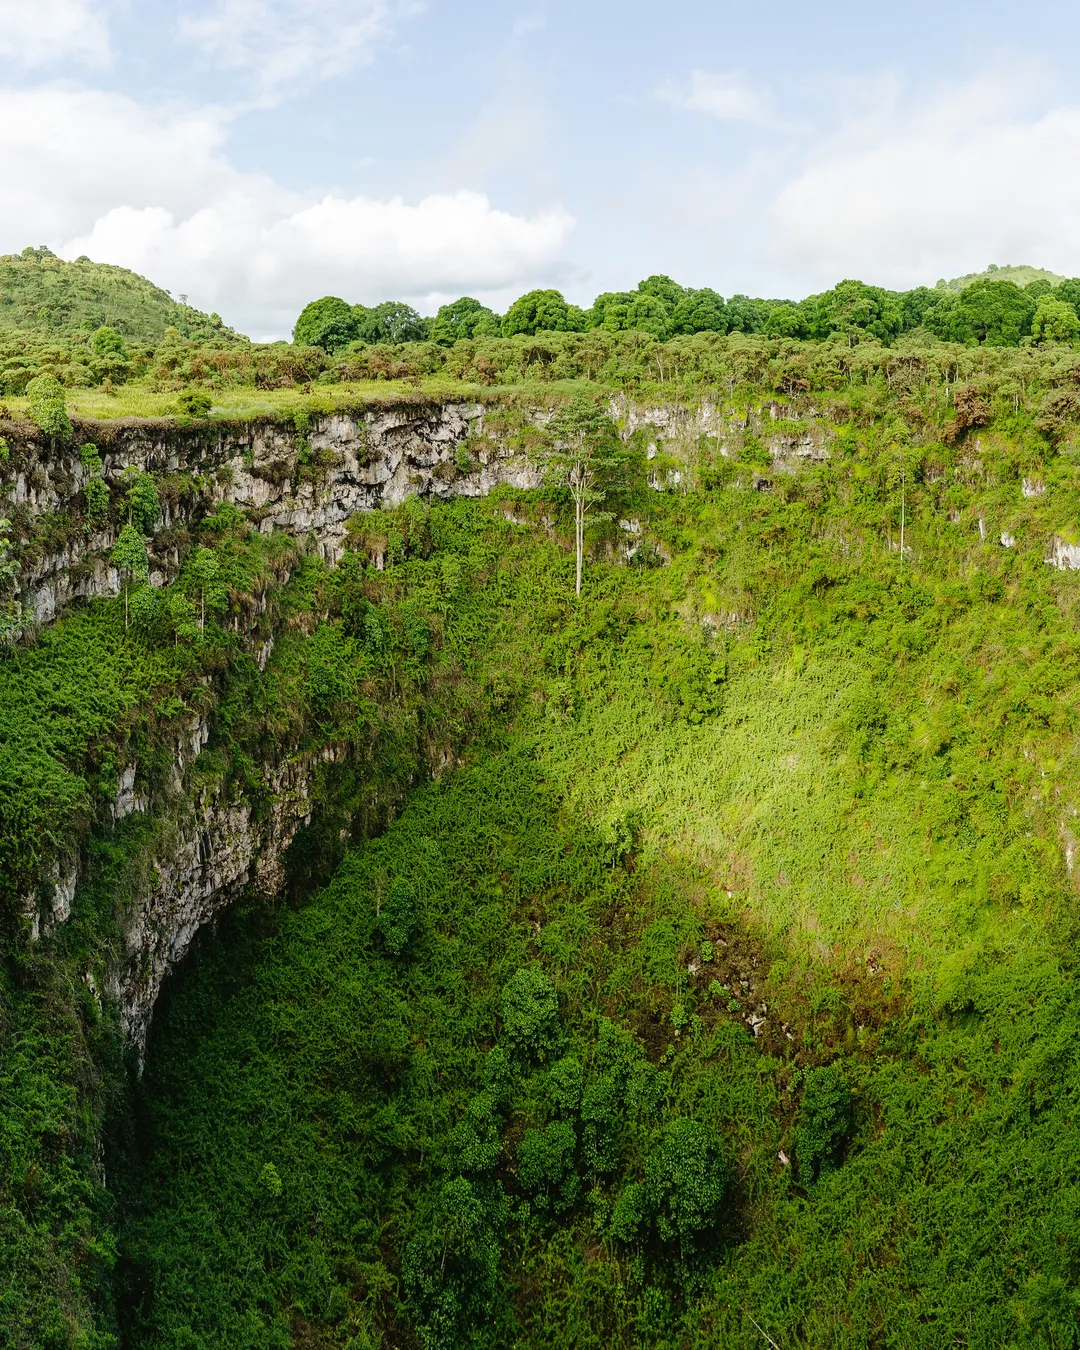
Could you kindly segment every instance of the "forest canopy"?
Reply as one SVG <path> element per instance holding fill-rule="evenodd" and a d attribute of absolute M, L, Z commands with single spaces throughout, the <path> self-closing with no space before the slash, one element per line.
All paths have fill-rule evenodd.
<path fill-rule="evenodd" d="M 429 340 L 443 346 L 483 337 L 602 331 L 646 333 L 661 342 L 702 332 L 759 334 L 773 337 L 824 340 L 840 333 L 855 341 L 873 338 L 885 344 L 910 331 L 923 330 L 933 337 L 969 345 L 1018 346 L 1026 340 L 1071 341 L 1079 330 L 1080 279 L 1064 279 L 1036 268 L 988 268 L 985 273 L 899 293 L 851 279 L 799 301 L 755 298 L 738 293 L 726 298 L 709 288 L 687 288 L 665 275 L 650 275 L 629 292 L 602 292 L 587 310 L 571 303 L 556 289 L 537 289 L 520 296 L 501 317 L 470 296 L 442 305 L 433 318 L 425 318 L 403 302 L 385 302 L 370 309 L 330 295 L 309 303 L 301 313 L 292 332 L 295 344 L 317 346 L 334 355 L 355 343 L 371 344 Z M 1038 324 L 1035 313 L 1042 303 L 1045 318 Z"/>

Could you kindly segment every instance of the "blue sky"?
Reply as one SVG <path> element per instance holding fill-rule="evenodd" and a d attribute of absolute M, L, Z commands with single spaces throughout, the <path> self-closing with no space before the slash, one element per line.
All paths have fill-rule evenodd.
<path fill-rule="evenodd" d="M 799 297 L 848 276 L 900 287 L 997 263 L 1025 261 L 1080 275 L 1080 18 L 1061 4 L 909 3 L 903 7 L 820 4 L 538 0 L 518 6 L 466 0 L 198 0 L 176 5 L 146 0 L 0 0 L 0 250 L 45 242 L 59 252 L 129 265 L 257 337 L 285 336 L 305 300 L 330 291 L 351 300 L 410 299 L 426 312 L 464 291 L 500 307 L 531 285 L 555 285 L 580 303 L 658 271 L 721 291 Z"/>

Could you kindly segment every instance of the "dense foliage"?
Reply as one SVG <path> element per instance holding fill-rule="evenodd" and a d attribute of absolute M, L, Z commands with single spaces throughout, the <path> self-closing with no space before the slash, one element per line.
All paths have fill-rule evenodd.
<path fill-rule="evenodd" d="M 153 341 L 162 337 L 171 326 L 187 339 L 237 340 L 217 315 L 206 315 L 170 295 L 137 274 L 120 267 L 92 262 L 86 256 L 69 263 L 56 257 L 45 247 L 23 249 L 22 254 L 0 256 L 0 329 L 11 328 L 55 336 L 79 333 L 89 336 L 103 329 L 116 335 L 112 350 L 122 352 L 122 340 Z M 103 343 L 99 337 L 95 354 L 101 355 Z"/>
<path fill-rule="evenodd" d="M 934 287 L 896 293 L 851 279 L 802 301 L 766 300 L 685 287 L 664 276 L 651 276 L 626 293 L 603 293 L 586 311 L 568 303 L 557 290 L 534 290 L 516 300 L 502 317 L 468 296 L 444 305 L 430 320 L 397 300 L 366 308 L 329 295 L 306 305 L 294 328 L 294 343 L 251 344 L 124 270 L 56 259 L 45 250 L 29 250 L 0 264 L 0 298 L 11 296 L 8 324 L 0 308 L 0 394 L 21 398 L 36 378 L 53 376 L 69 391 L 98 390 L 127 399 L 95 408 L 97 414 L 143 412 L 137 393 L 175 395 L 153 410 L 199 416 L 212 411 L 215 393 L 319 388 L 375 380 L 449 380 L 494 385 L 586 378 L 621 388 L 671 387 L 692 389 L 751 379 L 762 382 L 778 364 L 791 366 L 790 379 L 816 389 L 835 387 L 868 361 L 885 368 L 896 353 L 918 351 L 937 368 L 970 366 L 969 350 L 1032 348 L 1059 356 L 1080 341 L 1080 279 L 1062 279 L 1036 269 L 996 268 Z"/>
<path fill-rule="evenodd" d="M 123 535 L 125 596 L 88 607 L 0 658 L 0 893 L 5 931 L 0 1010 L 0 1336 L 11 1346 L 585 1346 L 1040 1347 L 1075 1346 L 1080 1325 L 1080 1000 L 1074 951 L 1080 588 L 1075 574 L 1047 566 L 1048 550 L 1080 539 L 1077 362 L 1071 348 L 699 335 L 655 345 L 599 332 L 470 340 L 584 360 L 588 342 L 611 343 L 607 360 L 697 352 L 694 414 L 681 428 L 640 404 L 615 456 L 606 384 L 551 385 L 553 449 L 566 458 L 580 430 L 617 468 L 577 520 L 567 470 L 539 490 L 357 517 L 339 567 L 223 505 L 176 542 L 181 569 L 171 586 L 150 587 L 141 559 L 172 485 L 148 474 L 106 475 L 99 450 L 83 444 L 86 516 L 103 511 Z M 138 892 L 164 812 L 175 736 L 197 710 L 212 720 L 198 782 L 235 781 L 260 800 L 267 755 L 310 753 L 323 765 L 312 822 L 295 842 L 278 902 L 252 897 L 203 936 L 158 1009 L 144 1084 L 130 1084 L 103 984 L 124 908 Z M 31 946 L 19 908 L 34 870 L 85 832 L 86 858 L 70 921 Z M 113 820 L 119 765 L 135 761 L 149 810 Z M 525 424 L 511 397 L 487 413 L 511 435 Z M 45 545 L 16 514 L 18 548 Z M 575 523 L 588 561 L 576 596 Z M 251 654 L 274 636 L 265 671 Z"/>
<path fill-rule="evenodd" d="M 899 525 L 894 451 L 862 432 L 831 466 L 755 489 L 751 460 L 709 490 L 652 506 L 649 527 L 669 566 L 596 569 L 578 607 L 568 557 L 534 533 L 550 502 L 515 502 L 514 517 L 463 503 L 431 512 L 428 550 L 405 549 L 384 582 L 429 613 L 441 610 L 434 652 L 468 652 L 467 631 L 484 632 L 484 683 L 500 687 L 505 709 L 460 768 L 422 789 L 384 836 L 352 852 L 326 892 L 255 944 L 238 917 L 231 940 L 207 942 L 159 1021 L 148 1082 L 147 1153 L 139 1171 L 137 1212 L 123 1236 L 122 1280 L 131 1344 L 759 1346 L 762 1337 L 811 1346 L 1070 1345 L 1076 1324 L 1077 1008 L 1071 891 L 1058 839 L 1073 772 L 1059 760 L 1079 710 L 1073 580 L 949 520 L 968 461 L 909 460 L 907 561 L 884 547 L 879 531 Z M 1070 454 L 1056 461 L 1072 492 L 1079 471 Z M 1002 493 L 1009 470 L 982 456 Z"/>
<path fill-rule="evenodd" d="M 647 334 L 661 342 L 698 333 L 739 333 L 823 340 L 839 334 L 853 340 L 870 337 L 886 343 L 917 328 L 946 341 L 1014 347 L 1026 338 L 1044 336 L 1044 325 L 1032 327 L 1038 303 L 1065 306 L 1055 313 L 1076 317 L 1080 280 L 1058 279 L 1055 286 L 1034 269 L 990 268 L 987 273 L 962 279 L 963 284 L 939 282 L 936 288 L 897 293 L 851 279 L 800 302 L 756 299 L 738 293 L 726 300 L 713 290 L 686 288 L 666 276 L 654 275 L 640 282 L 633 292 L 600 294 L 587 311 L 567 302 L 556 289 L 534 290 L 516 300 L 501 319 L 468 296 L 443 306 L 430 321 L 400 304 L 387 303 L 370 310 L 331 296 L 309 303 L 296 322 L 293 341 L 336 353 L 353 343 L 372 345 L 426 339 L 445 347 L 458 341 L 503 336 L 591 332 Z M 1078 331 L 1065 319 L 1069 332 L 1053 331 L 1054 339 L 1071 339 Z M 1010 276 L 1030 271 L 1033 278 L 1020 286 Z"/>

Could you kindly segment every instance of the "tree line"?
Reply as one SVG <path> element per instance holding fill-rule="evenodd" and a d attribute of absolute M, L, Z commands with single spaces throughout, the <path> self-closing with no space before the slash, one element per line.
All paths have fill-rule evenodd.
<path fill-rule="evenodd" d="M 801 301 L 762 299 L 736 294 L 726 299 L 710 288 L 690 289 L 661 274 L 644 279 L 632 292 L 603 292 L 587 310 L 568 302 L 557 289 L 535 289 L 518 298 L 502 317 L 470 296 L 443 305 L 433 318 L 425 318 L 405 302 L 389 300 L 371 308 L 328 295 L 304 307 L 293 328 L 293 342 L 337 354 L 353 346 L 428 341 L 450 348 L 458 341 L 548 333 L 642 332 L 661 342 L 705 332 L 755 334 L 779 338 L 823 340 L 837 334 L 889 343 L 905 333 L 920 329 L 943 340 L 971 345 L 1014 346 L 1041 341 L 1073 342 L 1080 336 L 1080 277 L 1053 284 L 1041 277 L 1024 286 L 990 274 L 956 292 L 943 282 L 899 293 L 851 279 Z"/>

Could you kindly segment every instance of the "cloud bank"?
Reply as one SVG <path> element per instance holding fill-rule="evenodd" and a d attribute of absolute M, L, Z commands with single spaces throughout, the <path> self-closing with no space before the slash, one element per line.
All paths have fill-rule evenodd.
<path fill-rule="evenodd" d="M 842 276 L 860 276 L 903 288 L 971 270 L 988 262 L 1029 262 L 1080 275 L 1080 180 L 1072 170 L 1080 155 L 1080 106 L 1066 105 L 1035 113 L 1018 106 L 1018 86 L 987 77 L 973 80 L 921 102 L 903 96 L 874 119 L 859 119 L 815 144 L 805 164 L 778 190 L 766 214 L 770 254 L 786 267 L 826 284 Z"/>
<path fill-rule="evenodd" d="M 135 269 L 256 336 L 286 336 L 299 309 L 310 299 L 331 291 L 362 301 L 520 289 L 556 274 L 574 224 L 571 215 L 557 207 L 527 215 L 498 210 L 483 193 L 461 190 L 429 195 L 414 203 L 335 193 L 309 198 L 287 190 L 267 176 L 236 170 L 225 155 L 228 119 L 211 111 L 156 112 L 118 94 L 54 88 L 0 92 L 0 154 L 10 170 L 0 179 L 0 247 L 11 249 L 45 241 L 65 258 L 82 254 Z"/>

